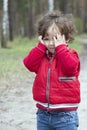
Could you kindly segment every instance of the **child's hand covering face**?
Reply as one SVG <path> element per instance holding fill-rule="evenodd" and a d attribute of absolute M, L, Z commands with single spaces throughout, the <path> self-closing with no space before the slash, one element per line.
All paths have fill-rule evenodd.
<path fill-rule="evenodd" d="M 57 34 L 57 36 L 54 36 L 52 40 L 49 39 L 49 37 L 47 37 L 43 39 L 42 40 L 42 36 L 40 34 L 39 38 L 38 38 L 41 43 L 46 45 L 47 46 L 51 44 L 52 47 L 52 45 L 56 47 L 57 47 L 57 46 L 62 44 L 66 44 L 65 36 L 63 35 Z"/>
<path fill-rule="evenodd" d="M 51 39 L 48 38 L 50 37 L 47 37 L 43 39 L 42 40 L 42 36 L 39 36 L 39 41 L 46 46 L 49 51 L 49 52 L 54 53 L 55 51 L 55 47 L 56 47 L 62 44 L 66 44 L 65 37 L 66 36 L 58 34 Z"/>
<path fill-rule="evenodd" d="M 56 38 L 55 36 L 54 39 L 55 47 L 57 47 L 57 46 L 62 44 L 66 44 L 65 36 L 63 35 L 57 34 Z"/>

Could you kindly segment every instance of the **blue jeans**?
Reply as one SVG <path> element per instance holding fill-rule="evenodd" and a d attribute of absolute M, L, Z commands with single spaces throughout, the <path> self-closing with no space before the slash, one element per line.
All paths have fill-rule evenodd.
<path fill-rule="evenodd" d="M 78 123 L 78 118 L 77 111 L 73 111 L 59 112 L 50 112 L 38 109 L 37 114 L 37 130 L 77 130 L 79 124 Z"/>

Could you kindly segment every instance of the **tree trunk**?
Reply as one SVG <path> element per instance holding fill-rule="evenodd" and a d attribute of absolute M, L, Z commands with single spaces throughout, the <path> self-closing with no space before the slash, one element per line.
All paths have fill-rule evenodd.
<path fill-rule="evenodd" d="M 87 0 L 84 0 L 84 32 L 87 32 Z"/>
<path fill-rule="evenodd" d="M 29 38 L 32 38 L 34 35 L 34 30 L 33 17 L 33 0 L 30 0 L 29 3 L 29 18 L 28 27 L 29 31 L 28 29 L 29 34 Z"/>
<path fill-rule="evenodd" d="M 72 13 L 72 1 L 74 0 L 65 0 L 63 1 L 61 7 L 62 5 L 62 9 L 63 13 L 67 14 L 68 13 Z"/>
<path fill-rule="evenodd" d="M 48 0 L 48 6 L 49 12 L 52 12 L 54 9 L 54 0 Z"/>
<path fill-rule="evenodd" d="M 78 0 L 77 3 L 77 16 L 81 18 L 83 20 L 83 24 L 84 32 L 87 32 L 87 0 Z"/>
<path fill-rule="evenodd" d="M 3 30 L 4 29 L 1 29 L 1 47 L 3 48 L 7 48 L 7 41 L 6 38 L 7 40 L 6 35 L 4 35 Z"/>
<path fill-rule="evenodd" d="M 2 25 L 1 29 L 2 27 L 1 32 L 1 46 L 2 48 L 6 48 L 7 46 L 7 33 L 8 19 L 8 12 L 7 14 L 8 10 L 7 12 L 7 6 L 8 0 L 4 0 L 3 3 L 3 10 L 2 21 Z"/>
<path fill-rule="evenodd" d="M 13 36 L 13 25 L 14 27 L 13 22 L 13 2 L 12 1 L 14 0 L 8 0 L 8 9 L 9 21 L 9 40 L 12 41 L 13 41 L 14 37 Z"/>

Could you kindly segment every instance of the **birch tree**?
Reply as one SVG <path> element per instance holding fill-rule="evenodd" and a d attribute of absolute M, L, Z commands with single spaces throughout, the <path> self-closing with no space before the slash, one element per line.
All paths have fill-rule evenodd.
<path fill-rule="evenodd" d="M 54 9 L 54 0 L 48 0 L 48 8 L 49 12 L 52 12 Z"/>
<path fill-rule="evenodd" d="M 8 0 L 3 0 L 3 10 L 2 21 L 2 25 L 1 38 L 1 47 L 6 48 L 7 46 L 7 34 L 8 20 Z"/>

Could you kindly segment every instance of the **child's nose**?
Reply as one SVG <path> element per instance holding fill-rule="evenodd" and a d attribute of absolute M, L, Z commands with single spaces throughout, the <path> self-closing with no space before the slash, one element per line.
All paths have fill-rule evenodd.
<path fill-rule="evenodd" d="M 50 42 L 50 45 L 54 45 L 54 41 L 52 39 Z"/>

